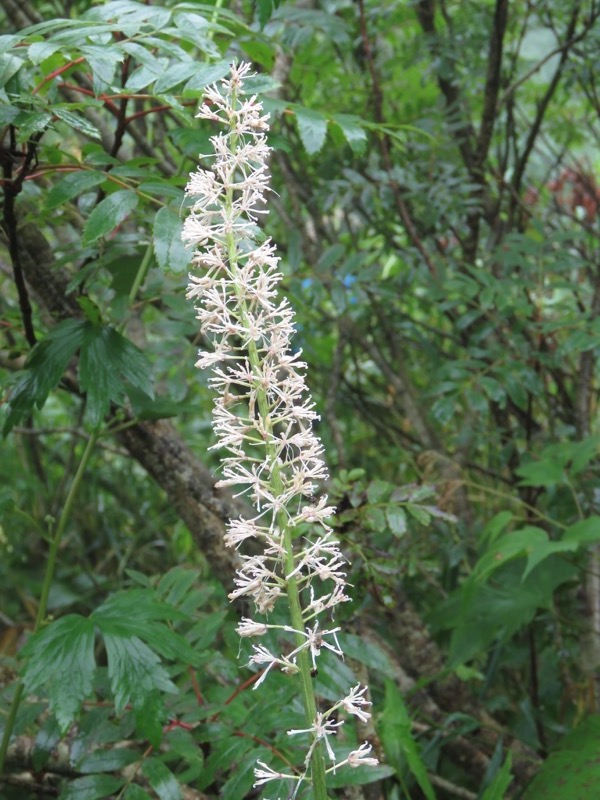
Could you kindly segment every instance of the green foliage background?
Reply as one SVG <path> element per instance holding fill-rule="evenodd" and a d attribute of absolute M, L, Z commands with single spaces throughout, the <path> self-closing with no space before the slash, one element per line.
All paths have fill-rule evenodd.
<path fill-rule="evenodd" d="M 354 603 L 343 611 L 345 666 L 325 663 L 315 680 L 322 697 L 335 696 L 352 681 L 369 680 L 374 724 L 339 735 L 341 751 L 369 739 L 382 766 L 332 775 L 331 797 L 499 800 L 505 797 L 566 799 L 600 796 L 598 712 L 600 697 L 600 511 L 597 389 L 600 324 L 599 3 L 595 0 L 497 0 L 181 2 L 0 2 L 0 157 L 2 172 L 0 365 L 3 439 L 0 469 L 0 731 L 5 730 L 16 691 L 23 691 L 0 788 L 7 800 L 45 796 L 76 800 L 260 796 L 251 786 L 257 757 L 278 769 L 298 759 L 284 732 L 295 725 L 300 706 L 285 675 L 273 674 L 267 692 L 254 692 L 234 628 L 241 609 L 227 604 L 234 562 L 218 545 L 225 520 L 244 503 L 214 490 L 210 390 L 193 365 L 200 338 L 184 290 L 190 255 L 179 241 L 186 180 L 214 131 L 193 117 L 204 87 L 226 75 L 232 59 L 251 59 L 257 72 L 253 87 L 272 115 L 272 194 L 264 227 L 279 247 L 285 291 L 297 312 L 297 346 L 303 349 L 331 472 L 329 491 L 338 508 L 335 525 L 351 567 Z M 57 564 L 50 584 L 44 577 L 54 548 Z"/>

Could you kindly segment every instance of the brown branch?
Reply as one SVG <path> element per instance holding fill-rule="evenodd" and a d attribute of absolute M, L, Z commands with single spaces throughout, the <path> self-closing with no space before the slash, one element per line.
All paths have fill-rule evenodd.
<path fill-rule="evenodd" d="M 497 110 L 497 99 L 500 87 L 504 37 L 506 29 L 508 13 L 508 0 L 496 0 L 495 12 L 491 23 L 486 80 L 484 92 L 484 105 L 478 139 L 476 147 L 475 160 L 476 165 L 481 168 L 487 156 L 495 123 Z"/>

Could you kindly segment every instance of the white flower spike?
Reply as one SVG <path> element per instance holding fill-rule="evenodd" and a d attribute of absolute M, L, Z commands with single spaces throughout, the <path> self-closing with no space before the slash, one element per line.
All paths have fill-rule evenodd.
<path fill-rule="evenodd" d="M 231 486 L 255 506 L 254 518 L 230 520 L 224 543 L 238 550 L 249 540 L 263 547 L 262 554 L 243 557 L 229 600 L 252 599 L 259 619 L 242 618 L 236 630 L 241 637 L 263 636 L 273 627 L 290 636 L 279 656 L 263 645 L 253 645 L 249 663 L 263 669 L 255 689 L 276 669 L 287 675 L 300 675 L 307 727 L 288 734 L 306 733 L 310 739 L 304 770 L 299 776 L 281 773 L 258 761 L 255 786 L 283 778 L 300 782 L 310 780 L 315 800 L 326 800 L 324 747 L 334 766 L 377 763 L 366 744 L 338 764 L 330 739 L 342 724 L 328 717 L 340 708 L 366 722 L 370 716 L 364 688 L 357 686 L 327 711 L 318 712 L 312 677 L 323 648 L 343 658 L 337 635 L 339 627 L 320 629 L 317 617 L 325 612 L 332 619 L 336 606 L 349 600 L 345 592 L 345 560 L 327 522 L 334 510 L 324 497 L 314 498 L 319 482 L 327 477 L 322 446 L 311 427 L 319 419 L 307 389 L 301 352 L 292 350 L 294 312 L 278 292 L 281 275 L 274 245 L 262 236 L 257 222 L 267 214 L 264 201 L 269 191 L 268 161 L 270 150 L 266 138 L 269 117 L 256 97 L 247 94 L 244 82 L 252 77 L 249 64 L 232 65 L 230 78 L 208 89 L 198 117 L 223 124 L 224 131 L 211 137 L 214 152 L 210 170 L 201 168 L 190 175 L 186 190 L 191 209 L 183 227 L 182 239 L 195 250 L 187 297 L 193 301 L 207 348 L 200 352 L 196 366 L 211 370 L 210 384 L 216 395 L 212 421 L 218 445 L 224 452 L 221 486 Z M 291 625 L 271 625 L 262 620 L 284 601 L 287 605 Z"/>

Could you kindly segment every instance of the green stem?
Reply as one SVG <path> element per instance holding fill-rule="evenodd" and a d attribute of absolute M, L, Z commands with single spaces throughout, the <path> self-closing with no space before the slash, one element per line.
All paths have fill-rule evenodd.
<path fill-rule="evenodd" d="M 57 558 L 62 537 L 73 506 L 74 500 L 100 433 L 95 432 L 89 438 L 62 510 L 54 535 L 51 540 L 40 599 L 33 632 L 37 633 L 45 620 L 50 589 L 53 581 Z M 2 775 L 6 756 L 16 717 L 24 689 L 23 683 L 18 684 L 7 718 L 0 749 L 0 775 Z"/>

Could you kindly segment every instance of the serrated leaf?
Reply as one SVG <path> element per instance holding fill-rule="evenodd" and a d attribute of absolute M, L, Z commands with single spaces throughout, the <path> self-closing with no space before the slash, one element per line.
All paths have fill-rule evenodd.
<path fill-rule="evenodd" d="M 60 323 L 40 342 L 33 349 L 28 360 L 25 373 L 13 389 L 8 403 L 9 409 L 2 433 L 7 434 L 15 424 L 26 417 L 35 407 L 42 408 L 49 394 L 58 384 L 71 359 L 81 344 L 87 323 L 83 321 L 70 319 Z"/>
<path fill-rule="evenodd" d="M 306 151 L 309 155 L 313 155 L 319 152 L 322 148 L 325 142 L 327 131 L 327 118 L 322 114 L 316 111 L 299 106 L 294 106 L 294 110 L 301 140 Z"/>
<path fill-rule="evenodd" d="M 126 381 L 149 396 L 153 398 L 153 389 L 150 372 L 151 369 L 146 357 L 135 345 L 109 326 L 90 325 L 89 322 L 81 346 L 79 369 L 80 384 L 83 391 L 87 392 L 87 405 L 86 412 L 92 427 L 98 427 L 107 413 L 111 402 L 118 403 L 122 401 L 126 391 Z"/>
<path fill-rule="evenodd" d="M 148 740 L 154 748 L 159 748 L 162 740 L 163 730 L 163 724 L 168 720 L 162 695 L 157 692 L 151 692 L 146 696 L 142 705 L 135 708 L 134 712 L 136 725 L 136 734 L 139 739 Z"/>
<path fill-rule="evenodd" d="M 231 773 L 230 777 L 223 786 L 220 793 L 224 800 L 244 800 L 249 794 L 252 788 L 255 779 L 253 771 L 261 752 L 252 750 L 244 755 L 235 762 L 235 768 Z"/>
<path fill-rule="evenodd" d="M 44 686 L 48 687 L 50 709 L 55 715 L 63 734 L 76 717 L 82 701 L 91 694 L 96 666 L 94 656 L 94 622 L 77 615 L 66 615 L 32 636 L 22 652 L 28 659 L 23 678 L 26 689 L 30 694 Z"/>
<path fill-rule="evenodd" d="M 385 684 L 385 704 L 379 731 L 388 760 L 400 777 L 405 770 L 405 762 L 427 800 L 435 800 L 435 793 L 429 779 L 425 765 L 421 757 L 418 746 L 412 735 L 410 717 L 402 696 L 395 682 L 386 677 Z"/>
<path fill-rule="evenodd" d="M 26 51 L 31 62 L 36 66 L 52 55 L 60 49 L 60 44 L 48 41 L 41 42 L 37 42 L 30 45 Z"/>
<path fill-rule="evenodd" d="M 101 134 L 99 130 L 83 116 L 59 106 L 54 106 L 53 111 L 54 115 L 74 129 L 77 130 L 85 135 L 95 139 L 101 139 Z"/>
<path fill-rule="evenodd" d="M 367 137 L 366 132 L 360 123 L 360 118 L 352 115 L 338 114 L 332 116 L 334 123 L 338 125 L 343 135 L 351 149 L 358 155 L 362 155 L 366 149 L 367 141 Z"/>
<path fill-rule="evenodd" d="M 85 245 L 91 244 L 112 231 L 134 210 L 138 202 L 138 195 L 133 190 L 119 190 L 104 198 L 93 210 L 84 227 L 82 240 Z"/>
<path fill-rule="evenodd" d="M 28 140 L 34 133 L 38 133 L 46 129 L 49 125 L 53 116 L 47 112 L 22 112 L 13 120 L 13 124 L 17 127 L 17 138 L 20 142 Z"/>
<path fill-rule="evenodd" d="M 155 758 L 145 759 L 142 769 L 143 774 L 148 780 L 150 784 L 161 800 L 181 800 L 181 792 L 177 780 L 165 764 Z"/>
<path fill-rule="evenodd" d="M 197 655 L 184 638 L 167 626 L 164 622 L 187 619 L 185 614 L 171 605 L 157 601 L 152 590 L 132 589 L 113 596 L 92 613 L 92 617 L 103 633 L 109 633 L 120 636 L 137 636 L 163 657 L 177 660 L 190 664 L 197 664 Z M 131 614 L 131 607 L 137 610 L 134 618 Z"/>
<path fill-rule="evenodd" d="M 159 210 L 155 217 L 153 233 L 153 247 L 159 267 L 164 270 L 171 270 L 175 272 L 183 272 L 191 261 L 191 252 L 184 245 L 181 239 L 182 223 L 178 215 L 168 207 Z"/>
<path fill-rule="evenodd" d="M 120 714 L 130 702 L 135 708 L 141 708 L 149 695 L 156 691 L 177 693 L 177 688 L 171 681 L 158 656 L 136 636 L 128 637 L 114 635 L 103 631 L 103 636 L 107 653 L 108 665 L 108 672 L 115 701 L 116 714 Z"/>
<path fill-rule="evenodd" d="M 102 800 L 112 795 L 120 790 L 125 783 L 125 779 L 106 775 L 91 775 L 71 780 L 59 797 L 59 800 Z"/>
<path fill-rule="evenodd" d="M 61 736 L 60 728 L 56 719 L 54 716 L 49 716 L 42 724 L 35 738 L 32 760 L 32 764 L 36 772 L 40 772 L 44 768 L 48 761 L 52 752 L 60 740 Z"/>
<path fill-rule="evenodd" d="M 68 174 L 55 184 L 46 197 L 46 208 L 52 209 L 84 193 L 106 181 L 107 177 L 105 173 L 91 170 L 86 170 L 82 169 Z"/>

